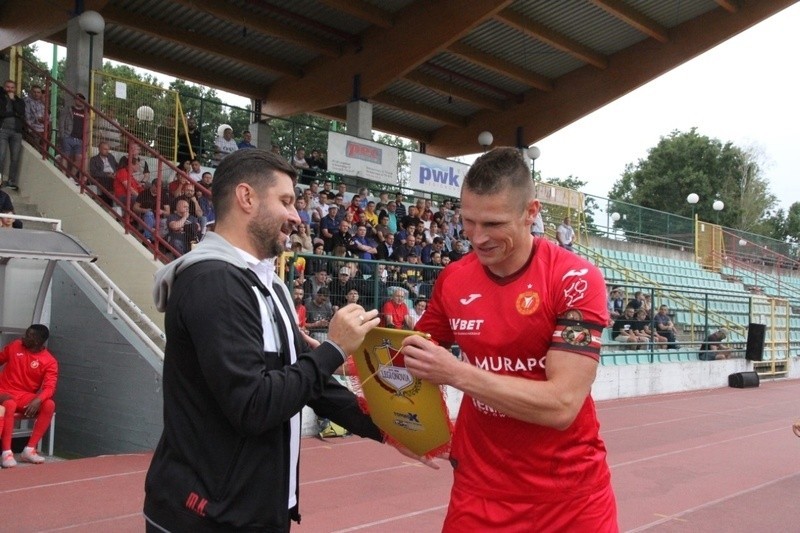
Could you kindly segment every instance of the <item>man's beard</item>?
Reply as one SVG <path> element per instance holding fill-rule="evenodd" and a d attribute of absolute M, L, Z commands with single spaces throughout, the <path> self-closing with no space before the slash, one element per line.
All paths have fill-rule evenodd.
<path fill-rule="evenodd" d="M 262 203 L 256 216 L 248 224 L 248 234 L 254 247 L 257 252 L 258 259 L 262 259 L 276 257 L 282 254 L 285 248 L 285 244 L 281 232 L 281 224 L 274 216 L 270 215 L 265 205 Z"/>

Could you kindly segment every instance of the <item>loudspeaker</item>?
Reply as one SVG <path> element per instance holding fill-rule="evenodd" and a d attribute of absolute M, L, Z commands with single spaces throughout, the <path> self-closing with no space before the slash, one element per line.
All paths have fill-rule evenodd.
<path fill-rule="evenodd" d="M 744 388 L 759 387 L 759 375 L 753 371 L 748 372 L 741 372 L 732 374 L 728 377 L 729 387 L 738 388 Z"/>
<path fill-rule="evenodd" d="M 749 323 L 746 350 L 746 359 L 752 361 L 762 361 L 764 348 L 766 327 L 764 324 Z"/>

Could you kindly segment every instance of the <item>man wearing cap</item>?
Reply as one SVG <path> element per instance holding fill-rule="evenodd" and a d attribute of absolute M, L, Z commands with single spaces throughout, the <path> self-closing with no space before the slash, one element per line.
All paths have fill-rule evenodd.
<path fill-rule="evenodd" d="M 233 129 L 229 127 L 224 129 L 222 137 L 217 138 L 214 143 L 214 150 L 213 163 L 215 167 L 228 155 L 238 150 L 238 146 L 233 137 Z"/>
<path fill-rule="evenodd" d="M 76 178 L 80 168 L 80 159 L 84 151 L 83 141 L 84 129 L 88 116 L 84 94 L 76 93 L 71 106 L 62 111 L 59 122 L 59 130 L 62 142 L 62 147 L 63 153 L 69 164 L 66 169 L 67 173 L 70 174 L 74 172 Z"/>
<path fill-rule="evenodd" d="M 355 288 L 355 284 L 351 279 L 351 272 L 349 267 L 344 266 L 339 269 L 337 278 L 332 280 L 328 286 L 331 304 L 334 308 L 334 311 L 340 307 L 346 305 L 346 294 L 353 288 Z"/>

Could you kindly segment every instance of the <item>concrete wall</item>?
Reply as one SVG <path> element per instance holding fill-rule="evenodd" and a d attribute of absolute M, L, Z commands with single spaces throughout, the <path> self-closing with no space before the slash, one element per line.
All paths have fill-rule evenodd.
<path fill-rule="evenodd" d="M 75 182 L 65 176 L 51 164 L 43 160 L 27 143 L 23 143 L 23 153 L 20 185 L 22 200 L 37 205 L 42 216 L 63 220 L 63 231 L 76 237 L 98 256 L 97 264 L 139 307 L 147 316 L 163 329 L 163 315 L 156 310 L 152 298 L 153 276 L 160 265 L 136 239 L 124 233 L 122 226 L 108 214 L 87 195 L 78 194 L 79 188 Z"/>
<path fill-rule="evenodd" d="M 52 285 L 51 334 L 49 348 L 58 360 L 60 374 L 56 398 L 57 419 L 55 441 L 56 455 L 68 457 L 134 452 L 154 449 L 162 430 L 161 359 L 141 342 L 118 317 L 106 315 L 104 298 L 90 287 L 76 272 L 77 266 L 62 262 L 56 269 Z"/>

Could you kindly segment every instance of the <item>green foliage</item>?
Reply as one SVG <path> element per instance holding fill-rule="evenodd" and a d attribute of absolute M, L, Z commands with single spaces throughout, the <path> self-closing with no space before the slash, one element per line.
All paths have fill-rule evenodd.
<path fill-rule="evenodd" d="M 398 155 L 398 185 L 401 187 L 406 187 L 410 180 L 410 152 L 414 151 L 418 151 L 418 143 L 408 139 L 387 134 L 374 132 L 373 137 L 375 142 L 399 148 Z"/>
<path fill-rule="evenodd" d="M 656 217 L 642 217 L 637 206 L 688 217 L 692 217 L 693 209 L 686 199 L 690 193 L 696 193 L 700 199 L 693 210 L 700 219 L 747 231 L 764 230 L 762 222 L 776 200 L 770 192 L 755 154 L 733 145 L 701 135 L 693 128 L 688 132 L 673 131 L 668 137 L 662 137 L 657 145 L 649 150 L 648 157 L 628 166 L 609 194 L 610 199 L 615 200 L 610 208 L 625 217 L 616 224 L 623 229 L 632 229 L 634 223 L 638 225 L 637 232 L 652 235 L 663 235 L 665 221 Z M 723 200 L 725 207 L 722 212 L 713 211 L 712 205 L 715 199 Z"/>
<path fill-rule="evenodd" d="M 328 132 L 335 129 L 335 121 L 312 115 L 299 115 L 286 120 L 277 118 L 269 121 L 272 129 L 272 143 L 280 147 L 282 155 L 288 159 L 292 157 L 298 148 L 304 148 L 308 156 L 312 150 L 318 150 L 323 153 L 327 152 L 327 144 Z"/>

